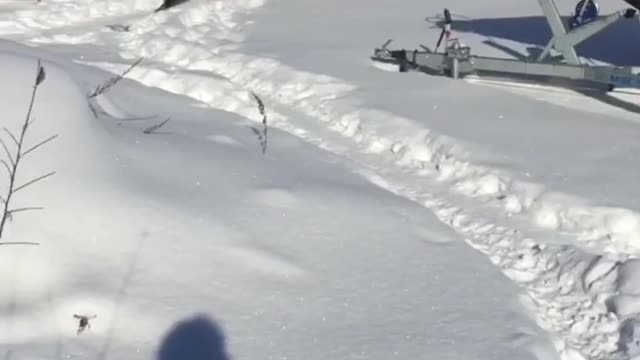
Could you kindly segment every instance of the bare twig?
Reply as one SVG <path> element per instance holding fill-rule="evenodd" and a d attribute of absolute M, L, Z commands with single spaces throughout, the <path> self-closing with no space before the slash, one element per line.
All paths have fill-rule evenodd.
<path fill-rule="evenodd" d="M 6 144 L 2 138 L 0 138 L 0 143 L 2 146 L 3 147 L 8 159 L 12 166 L 14 166 L 15 163 L 13 157 Z"/>
<path fill-rule="evenodd" d="M 45 144 L 53 140 L 59 136 L 56 134 L 38 143 L 22 153 L 20 157 L 24 157 L 28 154 Z"/>
<path fill-rule="evenodd" d="M 45 79 L 46 78 L 46 74 L 43 67 L 39 65 L 38 72 L 35 85 L 36 87 L 42 83 Z M 40 64 L 40 62 L 37 63 Z M 31 113 L 27 114 L 30 115 L 30 114 Z M 31 107 L 30 110 L 32 109 Z"/>
<path fill-rule="evenodd" d="M 42 210 L 45 208 L 41 207 L 25 207 L 21 208 L 18 208 L 10 210 L 9 210 L 7 215 L 9 221 L 13 221 L 13 214 L 19 212 L 29 211 L 36 210 Z"/>
<path fill-rule="evenodd" d="M 128 68 L 122 73 L 116 76 L 111 78 L 107 81 L 101 85 L 97 86 L 93 93 L 88 95 L 88 99 L 96 97 L 106 92 L 120 81 L 143 60 L 143 56 L 137 60 Z"/>
<path fill-rule="evenodd" d="M 4 207 L 0 221 L 0 239 L 2 238 L 7 220 L 11 220 L 12 214 L 25 211 L 43 209 L 40 207 L 26 207 L 10 209 L 10 203 L 12 198 L 16 192 L 55 174 L 55 172 L 51 172 L 36 178 L 16 187 L 16 174 L 21 159 L 28 154 L 57 137 L 56 135 L 38 143 L 27 150 L 23 151 L 27 131 L 29 127 L 33 122 L 32 113 L 38 87 L 46 79 L 46 73 L 39 60 L 37 66 L 37 75 L 34 83 L 27 113 L 21 128 L 19 137 L 14 136 L 6 127 L 4 130 L 14 142 L 15 146 L 15 155 L 12 154 L 4 140 L 0 136 L 0 142 L 6 154 L 8 162 L 5 159 L 0 161 L 7 171 L 9 179 L 9 183 L 6 195 L 0 197 L 3 203 Z M 0 245 L 40 245 L 36 243 L 22 242 L 0 242 Z"/>
<path fill-rule="evenodd" d="M 13 190 L 14 193 L 26 187 L 44 179 L 51 176 L 55 174 L 55 172 L 50 172 L 50 173 L 40 176 L 34 179 L 29 181 L 22 185 L 18 187 Z"/>
<path fill-rule="evenodd" d="M 0 242 L 0 246 L 5 245 L 30 245 L 39 246 L 40 244 L 41 243 L 31 242 Z"/>
<path fill-rule="evenodd" d="M 265 154 L 267 149 L 268 133 L 267 116 L 265 111 L 265 107 L 263 102 L 257 94 L 252 91 L 251 94 L 257 103 L 260 114 L 263 116 L 262 122 L 263 128 L 261 133 L 257 128 L 251 127 L 251 128 L 258 137 L 262 149 L 262 153 Z"/>
<path fill-rule="evenodd" d="M 260 114 L 264 116 L 265 114 L 265 107 L 263 102 L 258 96 L 255 92 L 252 91 L 251 94 L 256 101 L 257 102 Z"/>
<path fill-rule="evenodd" d="M 8 176 L 11 176 L 11 173 L 12 171 L 8 164 L 7 165 L 6 161 L 2 160 L 0 162 L 3 164 L 8 173 Z"/>
<path fill-rule="evenodd" d="M 168 117 L 168 118 L 161 122 L 153 125 L 143 130 L 143 133 L 146 134 L 152 134 L 163 126 L 170 121 L 171 117 Z"/>
<path fill-rule="evenodd" d="M 15 137 L 6 127 L 2 129 L 11 137 L 11 138 L 14 142 L 15 145 L 18 146 L 18 141 L 16 137 Z"/>
<path fill-rule="evenodd" d="M 37 210 L 42 210 L 45 208 L 41 207 L 25 207 L 21 208 L 18 208 L 9 210 L 10 213 L 14 213 L 19 212 Z"/>

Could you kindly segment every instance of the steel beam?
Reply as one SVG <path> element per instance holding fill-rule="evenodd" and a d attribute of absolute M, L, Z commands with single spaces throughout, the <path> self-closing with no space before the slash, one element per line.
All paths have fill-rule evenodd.
<path fill-rule="evenodd" d="M 376 49 L 373 59 L 379 61 L 394 63 L 426 72 L 435 73 L 445 73 L 455 78 L 474 73 L 488 73 L 507 76 L 512 75 L 523 75 L 533 77 L 549 77 L 583 81 L 614 86 L 640 88 L 640 75 L 634 72 L 632 67 L 593 66 L 543 63 L 470 55 L 469 48 L 460 48 L 458 49 L 451 49 L 446 53 L 438 53 L 427 51 L 407 50 L 391 51 L 384 49 Z"/>
<path fill-rule="evenodd" d="M 538 62 L 542 62 L 553 48 L 560 52 L 563 56 L 567 64 L 574 65 L 581 65 L 581 62 L 575 50 L 575 46 L 601 31 L 625 16 L 625 11 L 620 11 L 598 19 L 576 28 L 570 31 L 567 30 L 560 14 L 555 4 L 555 0 L 538 0 L 540 6 L 554 35 L 538 58 Z"/>

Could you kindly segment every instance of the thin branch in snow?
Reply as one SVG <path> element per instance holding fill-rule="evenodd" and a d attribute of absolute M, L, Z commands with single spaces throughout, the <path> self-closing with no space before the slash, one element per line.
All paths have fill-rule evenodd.
<path fill-rule="evenodd" d="M 126 122 L 145 121 L 149 120 L 159 117 L 156 115 L 147 115 L 145 116 L 133 116 L 126 118 L 118 118 L 117 121 L 122 122 Z"/>
<path fill-rule="evenodd" d="M 13 167 L 15 162 L 12 155 L 8 147 L 2 138 L 0 136 L 0 143 L 3 148 L 8 159 L 8 160 Z"/>
<path fill-rule="evenodd" d="M 42 83 L 45 79 L 46 78 L 46 74 L 43 67 L 40 65 L 39 64 L 38 72 L 35 85 L 36 87 Z M 37 63 L 40 64 L 40 62 Z"/>
<path fill-rule="evenodd" d="M 38 210 L 42 210 L 45 208 L 41 207 L 24 207 L 22 208 L 18 208 L 9 210 L 9 213 L 13 214 L 14 213 L 28 211 Z"/>
<path fill-rule="evenodd" d="M 128 68 L 122 73 L 109 79 L 109 80 L 102 84 L 96 87 L 96 88 L 92 94 L 88 95 L 88 99 L 96 97 L 106 92 L 115 85 L 119 82 L 143 60 L 143 56 L 137 60 Z"/>
<path fill-rule="evenodd" d="M 23 122 L 19 136 L 16 136 L 4 127 L 4 130 L 12 140 L 15 146 L 15 151 L 12 153 L 4 140 L 0 136 L 0 142 L 6 154 L 7 159 L 0 162 L 6 170 L 9 180 L 6 194 L 0 198 L 3 204 L 2 216 L 0 220 L 0 239 L 2 238 L 7 220 L 11 220 L 14 213 L 32 210 L 39 210 L 43 208 L 39 207 L 26 207 L 10 209 L 10 204 L 12 199 L 16 192 L 38 182 L 55 174 L 55 172 L 51 172 L 29 181 L 20 186 L 16 186 L 16 174 L 21 161 L 25 155 L 34 151 L 57 137 L 57 135 L 52 136 L 24 151 L 25 139 L 29 127 L 33 122 L 32 112 L 38 88 L 46 79 L 46 72 L 38 59 L 37 68 L 37 73 L 33 87 L 27 113 Z M 40 244 L 27 242 L 0 242 L 0 245 L 38 245 Z"/>
<path fill-rule="evenodd" d="M 94 105 L 90 102 L 88 102 L 89 108 L 92 113 L 96 119 L 97 117 L 98 119 L 98 112 Z"/>
<path fill-rule="evenodd" d="M 38 143 L 22 153 L 21 156 L 22 157 L 23 157 L 32 152 L 38 148 L 53 140 L 59 136 L 56 134 Z"/>
<path fill-rule="evenodd" d="M 171 117 L 168 117 L 168 118 L 161 122 L 153 125 L 143 130 L 143 133 L 146 134 L 152 134 L 162 127 L 171 120 Z"/>
<path fill-rule="evenodd" d="M 252 131 L 257 137 L 260 143 L 264 154 L 264 147 L 263 143 L 264 143 L 262 132 L 257 128 L 252 126 L 250 128 Z"/>
<path fill-rule="evenodd" d="M 38 177 L 34 179 L 29 181 L 22 185 L 18 187 L 13 190 L 14 193 L 29 186 L 38 182 L 39 181 L 43 180 L 48 177 L 52 176 L 56 173 L 55 172 L 51 172 L 44 175 Z"/>
<path fill-rule="evenodd" d="M 39 246 L 40 244 L 41 243 L 31 242 L 0 242 L 0 246 L 5 245 L 30 245 Z"/>
<path fill-rule="evenodd" d="M 38 210 L 42 210 L 45 208 L 41 207 L 24 207 L 22 208 L 18 208 L 9 210 L 7 215 L 9 221 L 13 221 L 13 214 L 19 212 L 29 211 Z"/>
<path fill-rule="evenodd" d="M 12 175 L 12 171 L 11 169 L 5 160 L 2 160 L 0 161 L 4 166 L 7 171 L 9 177 L 10 176 Z"/>
<path fill-rule="evenodd" d="M 12 134 L 14 133 L 10 132 L 6 127 L 2 129 L 10 136 L 10 137 L 14 142 L 15 146 L 18 146 L 19 144 L 17 138 Z"/>
<path fill-rule="evenodd" d="M 263 154 L 266 153 L 268 137 L 268 130 L 267 117 L 264 104 L 261 99 L 255 92 L 251 91 L 251 94 L 257 103 L 260 114 L 263 116 L 262 123 L 263 127 L 262 131 L 261 131 L 254 127 L 251 127 L 252 131 L 256 134 L 260 142 Z"/>
<path fill-rule="evenodd" d="M 256 101 L 258 105 L 259 111 L 261 115 L 265 116 L 265 107 L 263 102 L 256 93 L 252 91 L 251 94 Z"/>

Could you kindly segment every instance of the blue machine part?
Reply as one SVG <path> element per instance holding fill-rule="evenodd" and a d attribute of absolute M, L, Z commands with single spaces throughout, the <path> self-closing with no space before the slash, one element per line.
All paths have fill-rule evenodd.
<path fill-rule="evenodd" d="M 621 76 L 611 75 L 609 79 L 609 85 L 614 87 L 627 88 L 640 88 L 640 78 L 638 75 L 632 76 Z"/>
<path fill-rule="evenodd" d="M 599 6 L 596 0 L 580 0 L 576 6 L 575 13 L 568 21 L 569 28 L 572 29 L 579 27 L 594 20 L 596 20 L 599 14 Z"/>

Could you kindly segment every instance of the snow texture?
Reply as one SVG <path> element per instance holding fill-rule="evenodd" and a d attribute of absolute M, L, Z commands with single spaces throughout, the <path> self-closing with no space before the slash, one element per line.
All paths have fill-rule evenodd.
<path fill-rule="evenodd" d="M 155 14 L 158 1 L 51 0 L 30 4 L 0 0 L 0 79 L 0 97 L 6 105 L 2 124 L 13 129 L 24 114 L 36 57 L 44 60 L 48 75 L 37 100 L 33 139 L 60 132 L 60 139 L 26 163 L 24 179 L 45 170 L 57 170 L 56 176 L 20 195 L 19 204 L 43 204 L 47 210 L 15 217 L 6 237 L 42 243 L 41 247 L 0 247 L 1 323 L 5 330 L 0 349 L 12 359 L 87 358 L 329 359 L 437 358 L 442 359 L 628 359 L 640 357 L 640 211 L 636 164 L 640 118 L 632 103 L 638 94 L 624 90 L 606 96 L 557 86 L 499 82 L 481 77 L 459 81 L 398 71 L 367 59 L 374 46 L 394 37 L 394 46 L 411 48 L 438 36 L 437 17 L 446 5 L 454 12 L 454 31 L 479 54 L 508 57 L 543 47 L 548 31 L 535 1 L 517 5 L 501 0 L 483 2 L 362 0 L 314 2 L 310 0 L 192 0 Z M 617 27 L 580 45 L 585 61 L 618 63 L 629 59 L 613 57 L 596 44 L 621 42 Z M 269 120 L 269 147 L 265 155 L 250 128 L 262 121 L 251 91 L 263 98 Z M 85 94 L 141 57 L 143 61 L 110 91 L 87 102 Z M 88 332 L 76 336 L 78 313 L 97 316 Z M 142 130 L 171 116 L 171 120 L 154 135 L 144 134 Z M 602 11 L 618 10 L 614 4 L 606 4 Z M 559 9 L 568 13 L 575 3 Z"/>

